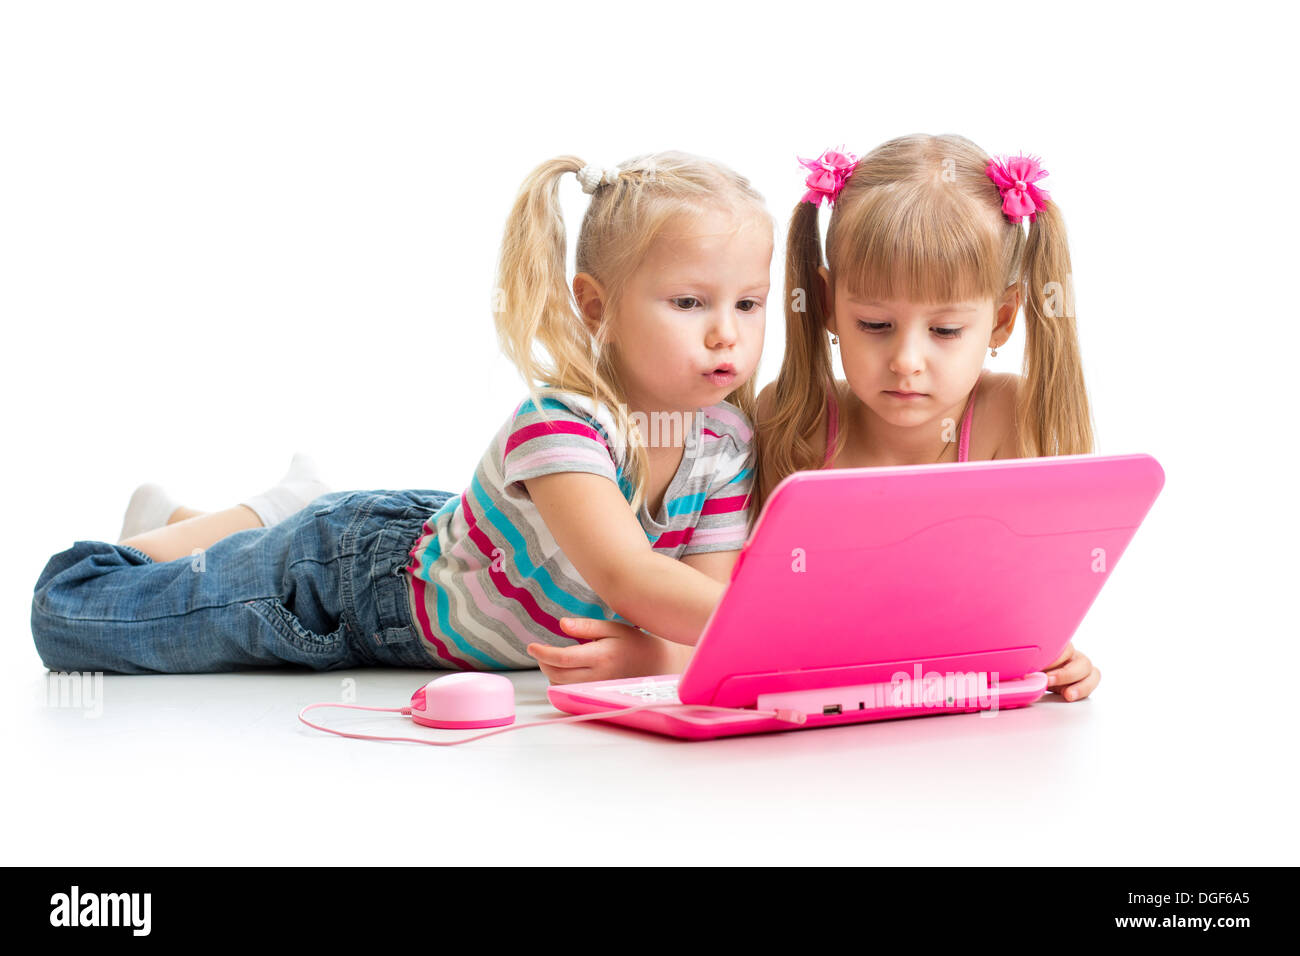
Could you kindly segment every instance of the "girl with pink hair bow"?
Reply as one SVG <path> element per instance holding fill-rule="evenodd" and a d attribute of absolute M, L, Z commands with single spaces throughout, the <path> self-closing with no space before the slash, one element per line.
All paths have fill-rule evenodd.
<path fill-rule="evenodd" d="M 860 158 L 840 147 L 802 161 L 806 189 L 791 218 L 786 249 L 786 351 L 779 375 L 758 397 L 757 507 L 793 471 L 837 467 L 862 467 L 1092 453 L 1093 432 L 1075 325 L 1069 252 L 1062 212 L 1040 184 L 1047 173 L 1035 156 L 993 157 L 962 136 L 911 135 L 891 140 Z M 1048 672 L 1050 688 L 1068 700 L 1082 699 L 1096 687 L 1101 673 L 1071 645 Z M 1025 334 L 1021 373 L 985 370 L 985 349 L 995 356 L 1011 339 L 1023 306 Z M 823 203 L 831 208 L 824 246 L 818 220 Z M 846 380 L 835 380 L 832 358 L 837 351 Z M 989 581 L 1013 598 L 1014 581 Z"/>

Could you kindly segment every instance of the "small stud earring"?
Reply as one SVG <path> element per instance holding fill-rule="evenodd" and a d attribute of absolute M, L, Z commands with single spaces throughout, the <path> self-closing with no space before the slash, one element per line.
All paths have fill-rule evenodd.
<path fill-rule="evenodd" d="M 837 335 L 832 335 L 832 340 L 831 340 L 833 345 L 839 345 L 839 340 Z"/>

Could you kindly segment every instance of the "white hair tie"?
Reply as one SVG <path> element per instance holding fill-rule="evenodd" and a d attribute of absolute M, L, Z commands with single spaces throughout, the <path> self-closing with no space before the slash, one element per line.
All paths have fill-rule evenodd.
<path fill-rule="evenodd" d="M 593 194 L 600 185 L 611 185 L 617 182 L 620 172 L 617 167 L 603 168 L 592 164 L 588 164 L 575 173 L 582 186 L 584 193 Z"/>

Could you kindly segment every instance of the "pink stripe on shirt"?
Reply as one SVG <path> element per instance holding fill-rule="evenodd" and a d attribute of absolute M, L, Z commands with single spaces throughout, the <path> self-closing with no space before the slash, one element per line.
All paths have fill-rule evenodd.
<path fill-rule="evenodd" d="M 438 656 L 464 670 L 476 670 L 473 665 L 451 654 L 443 643 L 434 636 L 436 632 L 432 627 L 427 613 L 426 592 L 428 584 L 422 579 L 413 575 L 409 577 L 414 587 L 414 602 L 418 620 L 425 638 L 435 645 Z"/>
<path fill-rule="evenodd" d="M 743 546 L 746 535 L 735 528 L 719 528 L 717 529 L 695 529 L 695 533 L 691 540 L 695 546 L 715 544 L 721 542 L 729 542 L 734 544 L 734 548 L 738 550 Z"/>
<path fill-rule="evenodd" d="M 488 572 L 491 582 L 499 593 L 506 598 L 511 598 L 518 602 L 533 621 L 553 633 L 571 639 L 561 628 L 557 619 L 542 610 L 531 593 L 512 584 L 504 572 L 491 567 Z M 491 560 L 492 543 L 474 520 L 470 536 L 484 556 Z M 473 517 L 468 501 L 462 500 L 462 507 L 467 508 L 467 517 Z"/>
<path fill-rule="evenodd" d="M 691 541 L 696 528 L 687 528 L 676 531 L 665 532 L 656 539 L 654 548 L 674 548 L 679 544 L 684 544 Z"/>
<path fill-rule="evenodd" d="M 608 454 L 603 454 L 594 448 L 586 449 L 578 449 L 570 446 L 556 449 L 542 449 L 532 453 L 518 457 L 511 461 L 511 472 L 524 472 L 556 460 L 568 462 L 588 462 L 599 467 L 604 471 L 614 472 L 614 465 Z"/>
<path fill-rule="evenodd" d="M 577 422 L 561 421 L 537 422 L 518 429 L 510 435 L 505 448 L 505 454 L 509 455 L 516 447 L 532 439 L 549 437 L 559 434 L 567 434 L 578 435 L 589 438 L 593 441 L 604 445 L 605 443 L 595 429 Z"/>
<path fill-rule="evenodd" d="M 708 499 L 701 508 L 700 516 L 715 514 L 731 513 L 743 510 L 748 507 L 749 495 L 741 495 L 722 498 L 716 498 Z"/>

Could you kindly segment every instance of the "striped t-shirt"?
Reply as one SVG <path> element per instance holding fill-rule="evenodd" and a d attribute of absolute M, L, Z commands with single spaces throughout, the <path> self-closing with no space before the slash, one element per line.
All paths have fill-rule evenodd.
<path fill-rule="evenodd" d="M 470 486 L 426 521 L 407 566 L 412 611 L 437 667 L 477 670 L 537 667 L 524 648 L 533 641 L 561 646 L 579 643 L 560 629 L 560 617 L 585 617 L 625 621 L 596 594 L 560 550 L 528 494 L 523 480 L 559 472 L 588 472 L 610 478 L 630 503 L 633 489 L 623 477 L 627 446 L 608 409 L 581 395 L 546 388 L 539 392 L 545 417 L 530 398 L 522 402 L 497 433 L 477 467 Z M 682 461 L 655 516 L 643 502 L 637 517 L 655 551 L 677 559 L 687 554 L 740 549 L 746 540 L 749 494 L 752 484 L 751 423 L 738 407 L 724 401 L 691 415 L 689 430 L 679 418 L 676 439 L 684 442 Z M 671 431 L 662 420 L 649 423 L 648 442 Z"/>

